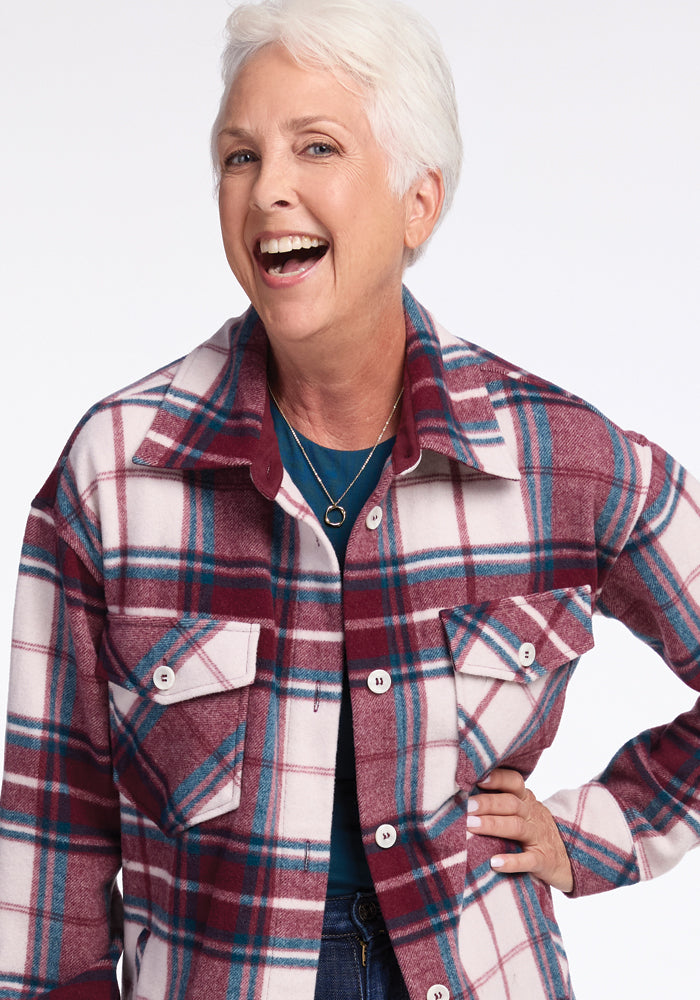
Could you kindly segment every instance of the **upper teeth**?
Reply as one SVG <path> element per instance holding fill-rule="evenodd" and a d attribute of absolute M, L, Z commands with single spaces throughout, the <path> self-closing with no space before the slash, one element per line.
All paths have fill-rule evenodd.
<path fill-rule="evenodd" d="M 282 237 L 278 239 L 273 238 L 260 241 L 260 253 L 287 253 L 293 250 L 306 249 L 313 248 L 326 245 L 324 241 L 316 237 L 294 235 Z"/>

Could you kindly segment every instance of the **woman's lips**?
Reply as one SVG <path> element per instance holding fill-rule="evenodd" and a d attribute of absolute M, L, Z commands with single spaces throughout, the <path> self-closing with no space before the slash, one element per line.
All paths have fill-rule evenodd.
<path fill-rule="evenodd" d="M 328 249 L 328 244 L 323 238 L 305 234 L 289 234 L 284 236 L 260 238 L 257 244 L 255 255 L 256 260 L 266 283 L 272 287 L 286 286 L 300 280 L 314 268 L 325 255 Z"/>

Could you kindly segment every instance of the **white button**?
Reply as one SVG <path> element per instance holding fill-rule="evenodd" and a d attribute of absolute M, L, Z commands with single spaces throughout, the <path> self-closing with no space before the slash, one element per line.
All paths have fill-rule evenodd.
<path fill-rule="evenodd" d="M 391 687 L 392 682 L 390 674 L 386 670 L 380 669 L 375 669 L 369 675 L 367 681 L 368 688 L 375 693 L 380 694 L 388 692 Z"/>
<path fill-rule="evenodd" d="M 387 849 L 391 847 L 396 843 L 397 837 L 397 831 L 391 824 L 383 824 L 376 830 L 375 839 L 378 845 L 382 848 Z"/>
<path fill-rule="evenodd" d="M 153 677 L 153 682 L 156 688 L 162 691 L 168 690 L 175 684 L 175 674 L 171 667 L 165 664 L 161 664 L 155 671 Z"/>
<path fill-rule="evenodd" d="M 529 642 L 525 642 L 519 647 L 518 657 L 520 665 L 524 667 L 528 667 L 534 662 L 536 655 L 536 650 L 534 645 Z"/>
<path fill-rule="evenodd" d="M 366 525 L 369 530 L 376 530 L 380 525 L 383 517 L 381 508 L 379 506 L 375 506 L 368 514 L 366 520 Z"/>
<path fill-rule="evenodd" d="M 445 986 L 440 984 L 436 984 L 431 986 L 427 994 L 427 1000 L 449 1000 L 450 994 L 448 988 Z"/>

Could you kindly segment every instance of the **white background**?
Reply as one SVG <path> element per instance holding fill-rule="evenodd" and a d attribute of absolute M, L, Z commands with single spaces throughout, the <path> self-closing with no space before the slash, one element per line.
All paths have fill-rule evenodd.
<path fill-rule="evenodd" d="M 699 472 L 697 429 L 700 231 L 700 4 L 695 0 L 466 0 L 415 0 L 440 31 L 455 71 L 467 154 L 459 199 L 424 261 L 407 276 L 409 287 L 450 329 L 585 396 L 623 426 L 642 430 Z M 0 291 L 4 414 L 0 639 L 8 650 L 14 577 L 26 511 L 77 419 L 95 399 L 191 349 L 247 304 L 228 271 L 220 246 L 208 155 L 208 132 L 219 95 L 218 61 L 227 0 L 124 0 L 120 5 L 89 0 L 5 4 L 0 51 L 2 114 Z M 579 1000 L 690 996 L 697 988 L 699 851 L 666 877 L 650 884 L 586 900 L 557 902 Z M 602 621 L 596 632 L 598 649 L 584 659 L 574 679 L 560 737 L 532 781 L 538 795 L 578 783 L 597 772 L 624 739 L 689 707 L 693 696 L 620 627 Z"/>

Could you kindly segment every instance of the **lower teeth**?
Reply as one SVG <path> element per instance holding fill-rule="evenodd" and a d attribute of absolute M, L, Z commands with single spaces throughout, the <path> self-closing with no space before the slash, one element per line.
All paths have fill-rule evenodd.
<path fill-rule="evenodd" d="M 294 275 L 302 272 L 307 269 L 302 263 L 297 268 L 284 270 L 286 264 L 277 264 L 272 266 L 268 269 L 268 273 L 275 276 L 288 275 Z"/>

